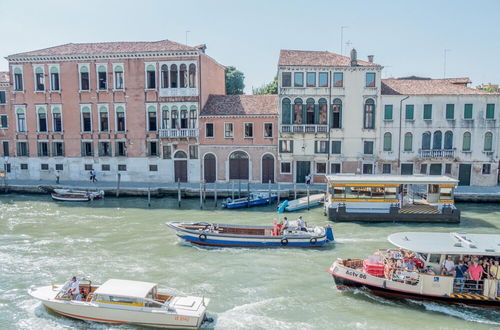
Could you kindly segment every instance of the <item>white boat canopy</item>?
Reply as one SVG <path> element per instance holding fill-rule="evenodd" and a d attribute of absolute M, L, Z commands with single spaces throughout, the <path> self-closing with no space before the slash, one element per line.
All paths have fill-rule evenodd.
<path fill-rule="evenodd" d="M 441 175 L 371 175 L 349 174 L 337 174 L 335 175 L 327 175 L 326 178 L 330 184 L 340 183 L 347 184 L 351 183 L 362 184 L 413 184 L 417 185 L 432 184 L 438 184 L 457 185 L 459 180 L 447 176 Z"/>
<path fill-rule="evenodd" d="M 145 298 L 152 289 L 158 285 L 154 283 L 126 280 L 113 279 L 109 279 L 95 290 L 94 294 L 113 296 L 127 297 L 140 298 Z"/>
<path fill-rule="evenodd" d="M 388 235 L 389 242 L 398 247 L 404 249 L 422 253 L 439 254 L 466 255 L 477 255 L 500 256 L 500 235 L 490 234 L 445 233 L 423 232 L 402 232 Z"/>

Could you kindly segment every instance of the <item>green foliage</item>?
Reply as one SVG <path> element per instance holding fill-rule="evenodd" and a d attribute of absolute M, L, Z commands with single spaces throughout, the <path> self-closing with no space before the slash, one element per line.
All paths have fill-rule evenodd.
<path fill-rule="evenodd" d="M 244 88 L 245 87 L 244 82 L 244 74 L 233 66 L 228 66 L 226 69 L 226 94 L 231 95 L 236 95 L 243 94 Z"/>
<path fill-rule="evenodd" d="M 253 88 L 252 91 L 254 95 L 271 94 L 278 94 L 278 78 L 276 75 L 272 82 L 269 83 L 257 88 Z"/>

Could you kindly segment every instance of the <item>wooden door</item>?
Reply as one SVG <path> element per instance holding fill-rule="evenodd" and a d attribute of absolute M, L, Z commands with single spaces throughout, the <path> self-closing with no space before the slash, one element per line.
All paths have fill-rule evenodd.
<path fill-rule="evenodd" d="M 205 182 L 210 183 L 212 183 L 216 181 L 216 160 L 214 155 L 212 154 L 206 154 L 204 158 L 204 178 Z"/>
<path fill-rule="evenodd" d="M 270 180 L 273 184 L 274 182 L 274 158 L 272 155 L 266 154 L 262 159 L 262 183 L 268 183 Z"/>
<path fill-rule="evenodd" d="M 470 185 L 471 171 L 471 164 L 459 164 L 459 176 L 458 174 L 459 184 L 461 186 L 468 186 Z"/>
<path fill-rule="evenodd" d="M 310 162 L 308 161 L 297 161 L 296 163 L 297 167 L 296 174 L 296 182 L 299 183 L 305 183 L 306 181 L 306 177 L 309 173 L 310 175 Z"/>
<path fill-rule="evenodd" d="M 174 172 L 175 182 L 187 182 L 187 160 L 175 160 L 174 163 Z"/>
<path fill-rule="evenodd" d="M 245 153 L 241 152 L 233 152 L 230 157 L 229 162 L 229 180 L 249 180 L 249 161 L 248 157 Z"/>

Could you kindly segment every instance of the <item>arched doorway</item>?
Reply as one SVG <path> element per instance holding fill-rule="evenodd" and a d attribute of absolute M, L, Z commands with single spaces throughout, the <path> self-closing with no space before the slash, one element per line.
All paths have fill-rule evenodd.
<path fill-rule="evenodd" d="M 262 175 L 262 183 L 268 183 L 270 180 L 273 184 L 274 182 L 274 156 L 270 154 L 265 154 L 262 159 L 261 169 Z"/>
<path fill-rule="evenodd" d="M 248 155 L 244 152 L 240 151 L 236 151 L 230 154 L 229 161 L 229 180 L 249 180 L 249 159 Z"/>
<path fill-rule="evenodd" d="M 186 182 L 188 181 L 187 170 L 187 155 L 184 151 L 180 150 L 174 154 L 174 176 L 175 182 Z"/>
<path fill-rule="evenodd" d="M 210 183 L 212 183 L 216 181 L 216 159 L 214 154 L 209 153 L 204 156 L 204 178 L 205 182 Z"/>

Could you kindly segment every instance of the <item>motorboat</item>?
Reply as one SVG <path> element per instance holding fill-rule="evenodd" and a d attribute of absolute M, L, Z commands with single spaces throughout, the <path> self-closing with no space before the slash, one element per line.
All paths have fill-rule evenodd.
<path fill-rule="evenodd" d="M 263 193 L 250 193 L 249 197 L 240 198 L 236 199 L 228 198 L 221 204 L 223 208 L 231 209 L 265 205 L 269 204 L 277 200 L 277 194 L 272 194 L 261 192 Z"/>
<path fill-rule="evenodd" d="M 201 222 L 169 222 L 165 224 L 175 230 L 178 237 L 193 244 L 206 246 L 229 247 L 321 247 L 328 243 L 334 242 L 333 229 L 329 226 L 324 227 L 314 226 L 300 228 L 296 221 L 290 221 L 289 226 L 283 229 L 276 221 L 273 226 L 234 225 L 224 224 L 217 224 Z"/>
<path fill-rule="evenodd" d="M 440 233 L 418 232 L 403 232 L 390 235 L 387 239 L 398 248 L 379 250 L 366 259 L 337 259 L 327 271 L 332 275 L 337 288 L 342 290 L 356 288 L 363 288 L 375 294 L 391 298 L 439 301 L 447 304 L 452 303 L 500 309 L 500 295 L 498 295 L 498 276 L 483 278 L 479 259 L 500 258 L 500 235 L 495 234 Z"/>
<path fill-rule="evenodd" d="M 69 317 L 82 320 L 106 323 L 115 323 L 178 329 L 197 329 L 205 322 L 212 321 L 206 317 L 206 308 L 209 298 L 175 295 L 163 289 L 158 288 L 156 283 L 114 279 L 109 279 L 101 285 L 96 285 L 87 279 L 76 279 L 75 281 L 70 280 L 63 284 L 38 287 L 31 287 L 28 292 L 33 297 L 41 301 L 44 306 L 55 313 Z M 74 295 L 70 292 L 75 287 Z"/>
<path fill-rule="evenodd" d="M 283 213 L 284 211 L 288 212 L 292 212 L 319 206 L 324 202 L 325 194 L 321 193 L 322 194 L 315 194 L 290 201 L 286 200 L 279 205 L 278 208 L 279 213 Z"/>
<path fill-rule="evenodd" d="M 84 191 L 86 190 L 63 189 L 54 189 L 54 191 L 51 195 L 54 200 L 62 201 L 85 202 L 98 199 L 102 199 L 104 196 L 104 190 L 96 190 L 90 191 L 92 190 Z"/>

